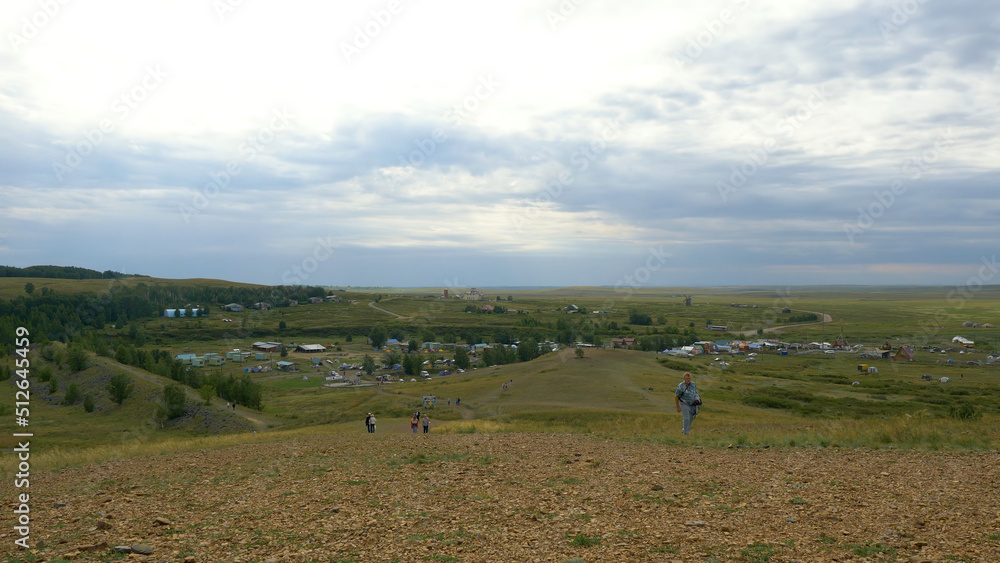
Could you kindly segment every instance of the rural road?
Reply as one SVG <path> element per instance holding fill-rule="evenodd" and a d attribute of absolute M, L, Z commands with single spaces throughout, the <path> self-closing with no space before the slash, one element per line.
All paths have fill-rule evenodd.
<path fill-rule="evenodd" d="M 792 310 L 798 312 L 811 313 L 822 317 L 823 320 L 814 322 L 779 326 L 764 328 L 763 333 L 777 333 L 786 328 L 793 328 L 810 325 L 824 323 L 831 323 L 833 319 L 831 315 L 824 313 L 810 311 Z M 742 331 L 737 334 L 748 337 L 756 335 L 756 330 L 750 330 Z"/>
<path fill-rule="evenodd" d="M 401 319 L 410 318 L 385 309 L 377 306 L 374 301 L 368 303 L 369 306 L 377 310 L 391 315 Z"/>

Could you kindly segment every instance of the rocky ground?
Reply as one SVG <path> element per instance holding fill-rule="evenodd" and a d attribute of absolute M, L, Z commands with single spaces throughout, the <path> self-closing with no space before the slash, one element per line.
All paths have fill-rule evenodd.
<path fill-rule="evenodd" d="M 960 454 L 826 449 L 704 448 L 602 440 L 583 436 L 506 434 L 418 435 L 385 432 L 307 438 L 246 446 L 109 463 L 31 475 L 31 554 L 16 549 L 11 525 L 0 528 L 0 553 L 13 557 L 6 561 L 113 560 L 116 545 L 139 552 L 124 556 L 143 561 L 451 561 L 460 562 L 537 561 L 957 561 L 1000 562 L 1000 452 Z M 9 515 L 13 510 L 12 478 L 2 485 Z"/>

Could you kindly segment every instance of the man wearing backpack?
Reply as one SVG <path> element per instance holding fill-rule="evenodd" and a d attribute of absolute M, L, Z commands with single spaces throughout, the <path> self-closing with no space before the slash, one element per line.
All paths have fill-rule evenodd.
<path fill-rule="evenodd" d="M 690 371 L 683 374 L 683 380 L 678 386 L 675 392 L 675 400 L 677 411 L 682 413 L 683 423 L 682 434 L 686 435 L 690 433 L 691 424 L 698 412 L 698 407 L 702 404 Z"/>

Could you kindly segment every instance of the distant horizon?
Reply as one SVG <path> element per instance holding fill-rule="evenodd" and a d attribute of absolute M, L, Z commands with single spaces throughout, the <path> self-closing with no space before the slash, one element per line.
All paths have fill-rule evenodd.
<path fill-rule="evenodd" d="M 118 271 L 128 277 L 170 280 L 176 281 L 193 280 L 210 280 L 268 286 L 293 285 L 310 286 L 319 286 L 328 289 L 339 289 L 390 290 L 394 289 L 407 290 L 433 290 L 443 292 L 444 289 L 460 291 L 471 289 L 496 290 L 509 290 L 513 291 L 579 288 L 626 289 L 626 286 L 574 284 L 556 285 L 475 285 L 453 286 L 418 285 L 409 286 L 401 285 L 369 285 L 316 283 L 312 284 L 270 284 L 244 281 L 236 279 L 203 276 L 183 277 L 173 277 Z M 896 283 L 874 284 L 828 284 L 802 284 L 708 285 L 671 285 L 665 286 L 655 285 L 627 286 L 628 289 L 636 291 L 665 289 L 663 290 L 679 289 L 752 290 L 771 290 L 785 288 L 849 288 L 853 289 L 874 288 L 953 288 L 952 284 L 904 284 Z M 12 266 L 8 264 L 0 264 L 0 268 L 6 266 L 19 268 L 42 267 L 48 266 L 68 268 L 81 268 L 101 273 L 112 269 L 101 269 L 72 265 L 42 264 L 34 264 L 26 266 Z M 1000 284 L 982 284 L 978 289 L 1000 288 Z M 64 278 L 24 277 L 11 279 L 68 279 Z"/>

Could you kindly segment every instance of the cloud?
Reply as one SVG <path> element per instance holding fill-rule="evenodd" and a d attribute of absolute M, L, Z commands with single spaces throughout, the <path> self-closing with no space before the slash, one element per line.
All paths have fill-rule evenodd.
<path fill-rule="evenodd" d="M 387 17 L 388 4 L 339 6 L 298 0 L 279 5 L 246 3 L 222 15 L 203 5 L 154 2 L 140 9 L 127 2 L 67 5 L 29 40 L 0 47 L 0 195 L 6 203 L 0 210 L 0 263 L 62 263 L 172 277 L 212 277 L 276 284 L 327 240 L 337 247 L 308 277 L 309 284 L 436 285 L 457 277 L 466 285 L 612 285 L 644 263 L 652 247 L 672 254 L 646 285 L 845 283 L 951 283 L 994 251 L 998 136 L 1000 26 L 997 8 L 968 0 L 952 4 L 869 1 L 816 5 L 725 0 L 692 6 L 679 2 L 535 4 L 520 1 L 486 8 L 456 1 L 430 5 L 406 2 Z M 25 0 L 0 7 L 10 34 L 39 7 Z"/>

